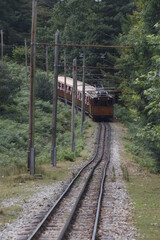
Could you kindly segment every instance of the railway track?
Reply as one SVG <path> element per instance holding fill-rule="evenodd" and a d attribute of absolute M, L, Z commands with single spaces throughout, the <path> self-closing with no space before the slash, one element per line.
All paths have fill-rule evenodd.
<path fill-rule="evenodd" d="M 31 240 L 38 239 L 42 240 L 47 239 L 47 240 L 54 239 L 58 240 L 63 239 L 96 239 L 97 232 L 100 213 L 101 204 L 103 192 L 103 187 L 105 179 L 107 168 L 110 158 L 110 128 L 109 124 L 104 123 L 100 123 L 99 128 L 97 140 L 97 145 L 94 156 L 92 158 L 77 174 L 60 197 L 55 204 L 44 217 L 38 225 L 30 235 L 24 238 L 20 237 L 20 239 L 24 239 Z"/>

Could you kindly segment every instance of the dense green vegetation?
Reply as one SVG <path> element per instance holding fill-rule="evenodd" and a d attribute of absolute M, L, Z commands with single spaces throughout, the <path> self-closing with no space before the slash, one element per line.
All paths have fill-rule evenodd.
<path fill-rule="evenodd" d="M 103 74 L 103 84 L 106 86 L 115 86 L 122 90 L 119 105 L 115 107 L 115 115 L 120 119 L 127 124 L 131 131 L 137 154 L 147 148 L 148 155 L 153 159 L 154 165 L 150 170 L 155 172 L 159 172 L 160 154 L 160 112 L 159 108 L 160 93 L 159 89 L 160 79 L 160 60 L 159 55 L 160 49 L 159 45 L 160 37 L 160 3 L 155 0 L 128 0 L 118 1 L 114 0 L 98 1 L 90 0 L 82 1 L 72 0 L 56 1 L 46 0 L 48 1 L 38 0 L 38 7 L 37 30 L 37 42 L 53 42 L 55 31 L 59 29 L 61 43 L 69 43 L 117 45 L 129 45 L 133 47 L 133 50 L 95 49 L 86 49 L 86 65 L 113 67 L 120 69 L 120 71 L 112 75 L 103 69 L 99 70 L 95 70 L 91 73 L 99 73 Z M 2 140 L 1 151 L 2 163 L 6 158 L 6 164 L 13 157 L 14 161 L 19 158 L 25 158 L 27 148 L 28 116 L 28 104 L 29 84 L 25 82 L 24 69 L 13 63 L 8 66 L 0 66 L 0 103 L 2 136 L 7 142 Z M 31 16 L 32 0 L 6 1 L 2 0 L 0 3 L 0 27 L 4 32 L 4 43 L 7 45 L 16 45 L 16 48 L 4 49 L 5 59 L 21 64 L 24 60 L 24 39 L 30 40 Z M 36 95 L 37 99 L 36 104 L 36 133 L 40 134 L 36 142 L 37 153 L 41 162 L 43 157 L 40 157 L 41 144 L 45 146 L 47 152 L 50 147 L 50 132 L 51 106 L 50 99 L 52 94 L 51 77 L 48 80 L 45 75 L 38 70 L 36 84 Z M 61 124 L 58 125 L 59 134 L 65 134 L 67 140 L 58 134 L 58 141 L 63 144 L 68 144 L 70 125 L 70 118 L 69 109 L 64 110 L 61 105 L 59 112 L 59 119 Z M 80 56 L 83 50 L 78 48 L 66 48 L 67 59 L 67 63 L 70 64 L 75 56 L 78 60 L 78 64 L 82 64 L 82 60 Z M 45 63 L 45 48 L 37 46 L 37 65 L 40 69 L 44 69 Z M 49 46 L 49 64 L 50 70 L 53 69 L 53 49 Z M 60 61 L 63 65 L 63 52 L 64 48 L 60 48 Z M 63 154 L 59 153 L 58 158 L 64 158 L 65 150 Z M 5 151 L 8 151 L 8 155 L 4 157 Z M 82 138 L 78 145 L 82 146 Z M 28 61 L 30 50 L 28 47 Z M 15 153 L 18 147 L 19 154 Z M 62 119 L 66 123 L 61 123 Z"/>
<path fill-rule="evenodd" d="M 13 82 L 17 83 L 17 81 L 21 83 L 21 86 L 18 85 L 17 91 L 13 96 L 12 92 L 13 88 L 12 84 L 8 84 L 7 88 L 12 97 L 9 102 L 1 101 L 0 110 L 0 127 L 1 131 L 0 138 L 0 171 L 1 175 L 8 175 L 12 173 L 16 173 L 18 171 L 24 172 L 26 165 L 28 141 L 28 127 L 29 117 L 28 113 L 29 105 L 29 82 L 25 82 L 25 68 L 14 63 L 10 63 L 8 64 L 3 64 L 4 70 L 8 68 L 8 72 L 3 71 L 3 77 L 0 75 L 0 82 L 4 79 L 10 80 L 10 75 L 14 78 Z M 37 76 L 36 98 L 35 115 L 35 138 L 36 160 L 36 164 L 45 163 L 50 163 L 51 141 L 52 112 L 52 103 L 51 105 L 52 94 L 50 94 L 52 87 L 51 80 L 53 76 L 50 74 L 50 80 L 47 80 L 42 71 L 38 71 Z M 58 102 L 57 144 L 58 144 L 57 161 L 64 160 L 74 161 L 75 156 L 79 155 L 84 146 L 80 131 L 80 117 L 76 117 L 76 149 L 75 153 L 72 153 L 71 148 L 71 111 L 69 106 L 64 108 L 64 103 Z M 41 80 L 46 80 L 42 84 L 46 87 L 42 87 Z M 86 121 L 86 128 L 90 124 Z M 50 90 L 45 91 L 49 86 Z"/>
<path fill-rule="evenodd" d="M 61 42 L 65 43 L 98 44 L 113 45 L 116 41 L 118 34 L 122 31 L 121 27 L 121 23 L 131 11 L 133 9 L 133 5 L 132 1 L 127 0 L 119 1 L 110 1 L 110 0 L 98 2 L 89 0 L 83 1 L 74 1 L 69 0 L 61 2 L 55 5 L 51 19 L 49 21 L 49 27 L 47 32 L 51 34 L 44 34 L 40 36 L 42 41 L 52 41 L 52 37 L 57 29 L 60 31 L 61 37 Z M 109 66 L 114 66 L 114 56 L 118 53 L 114 50 L 109 50 L 91 49 L 93 50 L 88 50 L 86 55 L 87 59 L 87 64 L 92 65 L 98 65 L 100 62 Z M 67 52 L 69 52 L 69 60 L 79 56 L 79 49 L 67 49 Z M 105 58 L 101 58 L 101 54 L 105 54 Z"/>
<path fill-rule="evenodd" d="M 160 3 L 154 0 L 148 1 L 138 0 L 136 9 L 130 17 L 131 21 L 130 29 L 128 33 L 121 34 L 120 37 L 121 44 L 133 45 L 134 49 L 133 51 L 125 51 L 117 62 L 117 66 L 123 67 L 122 77 L 123 81 L 120 85 L 122 92 L 121 102 L 122 106 L 118 106 L 120 118 L 129 125 L 133 133 L 133 137 L 136 141 L 136 145 L 140 146 L 140 145 L 150 153 L 157 161 L 157 166 L 155 166 L 155 171 L 159 171 L 160 153 L 160 110 L 159 106 L 160 100 L 160 93 L 159 89 L 160 81 L 160 60 L 159 56 L 160 50 L 159 46 L 160 34 L 160 27 L 159 22 L 160 18 L 158 13 L 160 9 Z"/>
<path fill-rule="evenodd" d="M 121 50 L 109 49 L 85 49 L 87 66 L 115 68 L 120 70 L 111 73 L 102 68 L 86 72 L 102 74 L 103 78 L 103 84 L 108 87 L 115 87 L 122 91 L 119 103 L 115 105 L 115 118 L 126 124 L 131 133 L 124 135 L 125 130 L 122 135 L 127 153 L 123 154 L 123 149 L 119 152 L 126 163 L 121 166 L 124 179 L 128 181 L 128 188 L 134 204 L 136 226 L 140 233 L 139 239 L 159 239 L 159 228 L 160 224 L 159 213 L 159 175 L 149 174 L 148 170 L 153 173 L 160 173 L 160 31 L 160 1 L 155 0 L 59 0 L 38 0 L 37 35 L 37 42 L 54 42 L 54 35 L 56 30 L 60 30 L 60 43 L 67 43 L 94 44 L 131 46 L 134 48 Z M 33 186 L 32 177 L 28 175 L 26 164 L 28 147 L 29 97 L 29 71 L 27 82 L 25 77 L 24 58 L 25 52 L 24 41 L 26 37 L 28 45 L 28 64 L 30 57 L 30 36 L 32 0 L 0 0 L 0 28 L 4 33 L 4 63 L 0 65 L 0 186 L 1 192 L 0 201 L 15 196 L 24 196 L 24 201 L 29 193 L 20 183 L 26 183 L 31 190 Z M 68 169 L 72 166 L 72 161 L 81 154 L 81 160 L 87 156 L 88 146 L 84 149 L 85 138 L 80 137 L 80 117 L 76 115 L 76 150 L 74 154 L 71 150 L 71 110 L 68 105 L 67 109 L 62 102 L 58 102 L 57 147 L 57 168 L 50 168 L 51 150 L 52 98 L 52 76 L 54 52 L 53 48 L 49 46 L 49 78 L 46 77 L 45 68 L 45 48 L 37 44 L 37 54 L 35 120 L 36 173 L 44 173 L 44 180 L 36 184 L 41 184 L 55 180 L 65 180 L 69 173 Z M 71 75 L 72 63 L 73 58 L 77 57 L 78 65 L 82 65 L 82 56 L 83 48 L 60 48 L 60 65 L 63 65 L 63 54 L 65 49 L 67 56 L 67 74 Z M 16 218 L 21 209 L 16 206 L 0 209 L 0 222 L 4 223 Z M 112 181 L 116 181 L 115 171 L 113 166 Z M 85 121 L 85 131 L 90 125 L 89 121 Z M 130 159 L 139 164 L 137 169 Z M 59 68 L 62 73 L 63 68 Z M 86 76 L 88 82 L 90 78 Z"/>
<path fill-rule="evenodd" d="M 160 187 L 160 181 L 159 174 L 155 174 L 149 173 L 147 167 L 151 168 L 154 167 L 154 160 L 148 155 L 147 150 L 145 153 L 142 149 L 137 155 L 137 150 L 140 146 L 133 146 L 133 141 L 130 140 L 131 135 L 127 129 L 123 125 L 119 124 L 120 137 L 123 143 L 120 153 L 122 161 L 121 163 L 121 167 L 123 174 L 123 178 L 126 182 L 127 189 L 132 200 L 134 212 L 134 224 L 138 232 L 136 240 L 141 240 L 143 239 L 148 240 L 152 239 L 157 240 L 159 239 L 160 225 L 159 209 L 160 201 L 159 195 Z M 138 164 L 135 164 L 134 161 L 138 162 Z M 128 150 L 130 151 L 126 151 L 126 146 Z M 144 169 L 144 163 L 146 167 Z"/>
<path fill-rule="evenodd" d="M 98 2 L 94 0 L 79 1 L 75 0 L 54 1 L 48 0 L 46 1 L 40 0 L 38 1 L 37 18 L 37 42 L 53 42 L 56 29 L 60 30 L 60 41 L 64 43 L 99 44 L 114 45 L 117 41 L 118 34 L 122 32 L 121 22 L 125 25 L 129 14 L 132 12 L 134 5 L 134 1 L 129 0 L 117 1 L 116 0 L 112 1 L 108 0 Z M 28 44 L 30 41 L 31 15 L 31 0 L 21 0 L 17 1 L 7 1 L 9 2 L 1 1 L 0 4 L 0 8 L 2 12 L 0 19 L 0 29 L 3 29 L 4 33 L 4 42 L 8 45 L 17 45 L 17 47 L 24 44 L 24 38 L 27 38 Z M 91 50 L 87 50 L 86 59 L 88 65 L 93 65 L 104 64 L 113 68 L 115 61 L 115 57 L 119 54 L 114 50 L 93 49 Z M 84 49 L 71 48 L 66 49 L 67 55 L 67 61 L 71 63 L 74 56 L 80 59 L 79 55 Z M 37 48 L 38 53 L 37 62 L 41 67 L 44 67 L 45 50 L 42 46 Z M 53 55 L 52 48 L 49 48 L 49 60 L 50 68 L 53 68 Z M 12 48 L 6 48 L 4 49 L 7 54 L 12 57 Z M 22 50 L 20 47 L 19 51 L 20 57 L 22 54 Z M 8 13 L 6 19 L 6 11 Z M 63 52 L 62 48 L 60 52 Z"/>

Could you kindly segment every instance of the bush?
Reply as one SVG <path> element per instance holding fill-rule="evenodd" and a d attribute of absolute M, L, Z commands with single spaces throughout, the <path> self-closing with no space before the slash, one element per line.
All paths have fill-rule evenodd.
<path fill-rule="evenodd" d="M 43 74 L 41 73 L 37 73 L 36 78 L 36 89 L 35 93 L 37 98 L 38 98 L 45 101 L 51 101 L 52 99 L 52 85 L 49 80 L 43 72 Z"/>
<path fill-rule="evenodd" d="M 14 78 L 12 77 L 9 69 L 7 65 L 3 63 L 0 63 L 0 95 L 0 103 L 1 105 L 8 102 L 8 101 L 12 100 L 15 94 L 16 93 L 20 90 L 21 80 L 18 78 Z"/>
<path fill-rule="evenodd" d="M 131 113 L 130 112 L 126 107 L 116 104 L 115 104 L 114 108 L 115 112 L 115 118 L 119 119 L 120 121 L 124 123 L 132 121 Z"/>
<path fill-rule="evenodd" d="M 13 51 L 13 58 L 12 56 L 13 61 L 17 62 L 19 64 L 25 63 L 25 47 L 16 47 Z M 29 62 L 30 54 L 30 49 L 28 49 L 27 52 L 27 58 L 29 59 L 27 59 Z"/>

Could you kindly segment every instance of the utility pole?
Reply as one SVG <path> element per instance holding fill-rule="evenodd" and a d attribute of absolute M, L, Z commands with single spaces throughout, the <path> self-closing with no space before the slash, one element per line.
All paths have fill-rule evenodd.
<path fill-rule="evenodd" d="M 27 82 L 27 42 L 25 38 L 25 72 L 26 84 Z"/>
<path fill-rule="evenodd" d="M 77 97 L 77 59 L 75 59 L 75 108 L 76 114 L 78 114 L 78 110 Z"/>
<path fill-rule="evenodd" d="M 71 146 L 72 152 L 75 152 L 75 87 L 76 71 L 76 59 L 74 59 L 73 62 L 73 73 L 72 71 L 73 77 L 73 82 L 72 97 L 72 115 L 71 130 Z"/>
<path fill-rule="evenodd" d="M 32 18 L 31 37 L 31 48 L 30 67 L 30 97 L 29 116 L 29 133 L 28 160 L 28 169 L 30 170 L 30 174 L 34 174 L 35 172 L 35 159 L 34 140 L 34 131 L 35 111 L 35 71 L 36 53 L 36 29 L 37 11 L 37 0 L 33 0 L 32 3 Z"/>
<path fill-rule="evenodd" d="M 66 53 L 64 50 L 64 89 L 65 87 L 64 92 L 65 106 L 67 106 L 67 102 L 66 93 Z"/>
<path fill-rule="evenodd" d="M 48 46 L 46 46 L 46 75 L 48 79 Z"/>
<path fill-rule="evenodd" d="M 53 166 L 56 166 L 56 130 L 57 112 L 57 92 L 58 74 L 58 63 L 59 51 L 59 47 L 56 45 L 55 45 L 55 49 L 54 66 L 54 71 L 53 88 L 53 105 L 52 122 L 52 142 L 51 157 L 51 161 Z M 58 29 L 55 35 L 55 44 L 57 44 L 58 44 L 59 38 L 59 32 Z"/>
<path fill-rule="evenodd" d="M 1 63 L 3 63 L 3 30 L 1 30 Z"/>
<path fill-rule="evenodd" d="M 85 50 L 83 53 L 83 80 L 82 95 L 82 99 L 81 112 L 82 116 L 81 114 L 81 133 L 83 136 L 84 132 L 84 127 L 85 113 Z"/>

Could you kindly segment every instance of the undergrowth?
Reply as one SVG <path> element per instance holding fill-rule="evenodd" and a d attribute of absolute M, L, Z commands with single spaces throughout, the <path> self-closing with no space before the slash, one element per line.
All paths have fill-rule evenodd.
<path fill-rule="evenodd" d="M 139 134 L 138 134 L 141 130 L 142 126 L 145 124 L 145 120 L 140 117 L 138 113 L 134 110 L 128 109 L 122 106 L 116 104 L 115 107 L 115 117 L 123 123 L 124 123 L 127 128 L 129 129 L 130 135 L 126 137 L 125 142 L 126 142 L 125 146 L 127 150 L 133 154 L 133 158 L 136 163 L 138 163 L 139 167 L 142 169 L 146 169 L 152 173 L 159 173 L 160 171 L 160 161 L 159 156 L 151 147 L 151 143 L 148 142 L 139 138 Z"/>
<path fill-rule="evenodd" d="M 21 66 L 14 63 L 10 63 L 9 66 L 10 70 L 14 77 L 21 78 L 22 82 L 21 88 L 14 97 L 13 101 L 8 104 L 0 104 L 0 127 L 1 131 L 0 138 L 0 176 L 3 177 L 8 176 L 13 174 L 22 173 L 26 172 L 26 165 L 28 146 L 28 139 L 29 117 L 29 80 L 27 84 L 25 77 L 25 69 Z M 77 155 L 79 156 L 84 147 L 84 142 L 80 132 L 81 118 L 80 116 L 76 116 L 75 121 L 75 153 L 72 153 L 71 148 L 71 109 L 69 106 L 65 107 L 63 103 L 58 101 L 57 114 L 57 161 L 74 161 Z M 51 162 L 51 141 L 52 119 L 52 101 L 43 101 L 42 99 L 36 98 L 35 109 L 35 140 L 36 162 L 37 165 L 43 164 Z M 85 123 L 85 128 L 89 127 L 88 120 Z M 50 74 L 50 82 L 52 82 L 52 77 Z"/>

